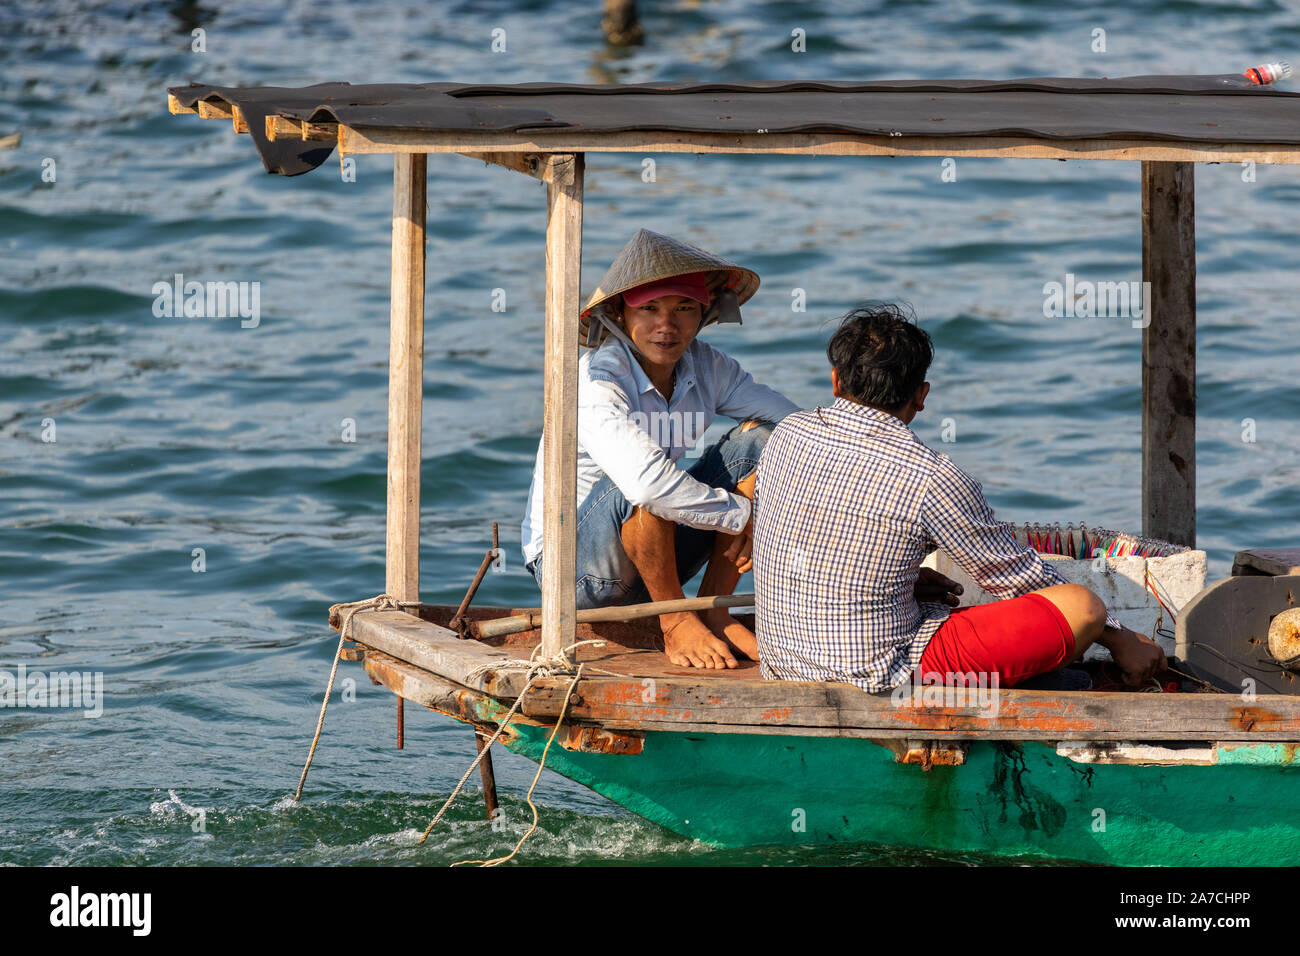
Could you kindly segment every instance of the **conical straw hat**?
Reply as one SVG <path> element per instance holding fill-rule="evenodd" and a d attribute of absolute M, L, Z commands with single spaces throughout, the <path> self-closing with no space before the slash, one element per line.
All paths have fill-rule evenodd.
<path fill-rule="evenodd" d="M 588 339 L 592 310 L 604 305 L 622 293 L 643 284 L 694 272 L 708 272 L 707 283 L 715 298 L 706 309 L 701 328 L 718 320 L 717 293 L 727 287 L 736 293 L 738 305 L 746 302 L 758 288 L 760 280 L 757 273 L 684 242 L 642 228 L 621 251 L 602 279 L 579 318 L 581 345 L 599 345 L 608 332 L 600 322 L 594 322 L 595 343 Z"/>

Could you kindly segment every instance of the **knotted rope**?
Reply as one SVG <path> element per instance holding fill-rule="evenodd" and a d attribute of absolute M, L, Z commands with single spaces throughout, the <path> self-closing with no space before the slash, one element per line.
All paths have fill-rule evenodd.
<path fill-rule="evenodd" d="M 380 610 L 400 610 L 411 607 L 418 607 L 420 602 L 408 602 L 398 601 L 387 593 L 383 593 L 372 598 L 360 601 L 335 605 L 330 608 L 331 614 L 340 611 L 345 611 L 340 628 L 340 636 L 334 657 L 323 701 L 310 750 L 293 799 L 296 803 L 300 799 L 310 767 L 320 739 L 326 712 L 336 677 L 338 666 L 345 641 L 351 638 L 352 619 L 359 611 L 371 609 Z"/>

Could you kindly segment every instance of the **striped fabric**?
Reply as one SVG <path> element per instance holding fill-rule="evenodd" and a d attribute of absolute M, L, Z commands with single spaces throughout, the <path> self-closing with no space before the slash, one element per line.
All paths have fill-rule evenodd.
<path fill-rule="evenodd" d="M 763 676 L 772 679 L 851 682 L 870 692 L 884 691 L 905 682 L 918 664 L 928 642 L 949 615 L 947 606 L 917 603 L 913 594 L 921 561 L 932 549 L 943 548 L 983 589 L 1007 599 L 1066 581 L 1033 549 L 1019 547 L 1009 526 L 996 520 L 977 483 L 950 460 L 926 447 L 905 423 L 892 415 L 842 398 L 829 405 L 791 414 L 775 429 L 762 454 L 756 483 L 753 557 L 759 651 Z M 1109 626 L 1120 625 L 1108 614 Z"/>

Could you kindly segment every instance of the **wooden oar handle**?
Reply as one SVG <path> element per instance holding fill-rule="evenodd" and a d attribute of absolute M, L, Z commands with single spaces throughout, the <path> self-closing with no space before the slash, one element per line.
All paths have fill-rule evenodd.
<path fill-rule="evenodd" d="M 752 606 L 754 602 L 754 594 L 739 594 L 688 598 L 631 605 L 586 609 L 577 611 L 576 618 L 579 623 L 587 623 L 636 620 L 661 614 L 729 607 Z M 477 622 L 472 628 L 479 638 L 497 637 L 520 632 L 539 626 L 541 622 L 540 611 Z"/>

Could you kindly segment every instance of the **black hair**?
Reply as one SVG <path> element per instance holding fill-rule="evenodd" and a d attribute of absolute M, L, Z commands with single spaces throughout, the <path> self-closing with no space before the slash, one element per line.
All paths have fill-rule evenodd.
<path fill-rule="evenodd" d="M 892 303 L 874 303 L 855 308 L 842 318 L 827 347 L 828 360 L 838 373 L 842 394 L 858 402 L 890 411 L 901 409 L 923 384 L 933 357 L 933 343 L 928 333 L 917 325 L 911 313 Z"/>

